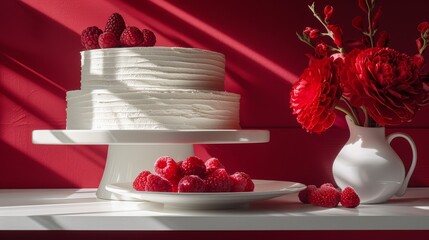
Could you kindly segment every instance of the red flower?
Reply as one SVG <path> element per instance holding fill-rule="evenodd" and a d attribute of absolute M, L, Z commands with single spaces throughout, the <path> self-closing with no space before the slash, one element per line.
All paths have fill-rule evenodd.
<path fill-rule="evenodd" d="M 304 71 L 297 82 L 293 86 L 293 88 L 290 94 L 290 105 L 293 110 L 293 114 L 297 114 L 297 121 L 309 132 L 319 133 L 323 132 L 332 126 L 336 117 L 334 110 L 336 104 L 341 96 L 341 90 L 339 86 L 339 81 L 338 74 L 336 74 L 338 68 L 334 64 L 328 57 L 320 59 L 312 58 L 310 64 Z"/>
<path fill-rule="evenodd" d="M 389 37 L 388 33 L 378 29 L 379 21 L 382 11 L 380 7 L 376 8 L 374 0 L 358 0 L 358 5 L 367 16 L 367 21 L 361 16 L 354 17 L 351 24 L 362 33 L 361 39 L 347 42 L 349 48 L 362 48 L 366 50 L 356 49 L 348 53 L 345 52 L 342 28 L 338 25 L 328 23 L 334 8 L 328 4 L 324 9 L 325 19 L 320 16 L 315 9 L 314 3 L 308 7 L 327 31 L 307 27 L 302 35 L 296 34 L 301 41 L 314 48 L 314 52 L 310 60 L 309 66 L 294 85 L 290 95 L 290 105 L 299 122 L 307 131 L 321 133 L 332 125 L 335 118 L 333 110 L 337 109 L 351 117 L 356 124 L 367 127 L 373 127 L 389 125 L 397 125 L 412 120 L 417 110 L 429 103 L 429 74 L 422 73 L 424 62 L 423 54 L 429 46 L 429 22 L 421 22 L 417 28 L 421 36 L 415 41 L 419 52 L 412 57 L 387 48 Z M 328 45 L 324 41 L 324 36 L 329 36 L 335 44 Z M 344 105 L 337 105 L 339 99 L 344 100 Z"/>
<path fill-rule="evenodd" d="M 424 90 L 422 81 L 419 78 L 419 68 L 413 58 L 405 54 L 400 53 L 388 48 L 370 48 L 363 50 L 354 50 L 347 55 L 345 59 L 345 65 L 341 74 L 344 96 L 349 99 L 352 105 L 356 107 L 365 107 L 368 112 L 369 116 L 382 126 L 389 125 L 397 125 L 411 120 L 414 116 L 416 112 L 428 98 L 428 93 Z"/>

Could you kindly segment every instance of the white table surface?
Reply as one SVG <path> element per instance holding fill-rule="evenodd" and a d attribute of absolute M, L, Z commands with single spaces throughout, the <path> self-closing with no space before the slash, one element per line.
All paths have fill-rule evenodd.
<path fill-rule="evenodd" d="M 140 202 L 105 200 L 97 199 L 95 195 L 96 189 L 0 189 L 0 230 L 163 230 L 309 230 L 429 230 L 429 188 L 411 188 L 404 197 L 391 199 L 388 203 L 373 205 L 361 205 L 355 209 L 348 209 L 340 207 L 328 209 L 300 203 L 295 193 L 265 201 L 254 203 L 247 208 L 228 210 L 190 210 L 164 209 L 162 205 L 148 202 Z"/>

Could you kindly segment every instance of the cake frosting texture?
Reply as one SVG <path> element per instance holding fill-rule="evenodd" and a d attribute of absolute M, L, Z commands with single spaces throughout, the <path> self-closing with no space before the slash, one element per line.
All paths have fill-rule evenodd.
<path fill-rule="evenodd" d="M 189 48 L 153 47 L 134 47 L 130 48 L 114 48 L 90 50 L 81 52 L 81 90 L 67 91 L 67 129 L 224 129 L 239 128 L 239 94 L 224 92 L 225 59 L 223 54 L 205 50 Z"/>

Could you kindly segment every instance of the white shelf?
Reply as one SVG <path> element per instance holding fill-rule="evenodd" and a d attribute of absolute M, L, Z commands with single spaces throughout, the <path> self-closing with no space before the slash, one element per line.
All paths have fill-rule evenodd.
<path fill-rule="evenodd" d="M 265 201 L 254 203 L 247 208 L 227 210 L 184 210 L 164 209 L 162 205 L 146 202 L 119 201 L 98 199 L 95 195 L 96 189 L 32 189 L 24 190 L 4 189 L 0 190 L 0 230 L 140 230 L 144 231 L 163 230 L 267 230 L 429 230 L 429 188 L 411 188 L 404 197 L 395 198 L 384 204 L 368 205 L 361 205 L 355 209 L 348 209 L 340 207 L 328 209 L 302 204 L 298 201 L 297 194 L 291 194 Z"/>

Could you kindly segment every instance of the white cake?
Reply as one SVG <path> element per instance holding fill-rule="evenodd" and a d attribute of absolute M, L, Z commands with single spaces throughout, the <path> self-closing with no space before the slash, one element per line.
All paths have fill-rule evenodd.
<path fill-rule="evenodd" d="M 223 54 L 205 50 L 188 48 L 154 47 L 134 47 L 130 48 L 113 48 L 90 50 L 81 52 L 81 90 L 67 91 L 67 129 L 234 129 L 239 128 L 239 94 L 224 92 L 225 59 Z"/>

